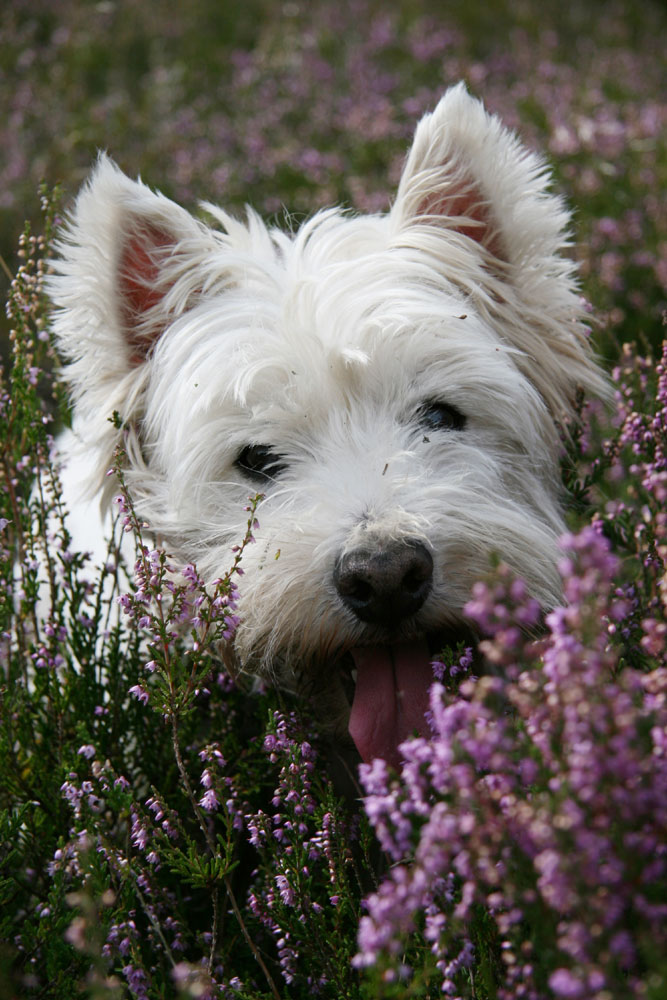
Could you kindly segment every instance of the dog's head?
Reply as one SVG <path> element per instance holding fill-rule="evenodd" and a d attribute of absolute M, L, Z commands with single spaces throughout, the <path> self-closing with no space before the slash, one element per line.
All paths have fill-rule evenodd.
<path fill-rule="evenodd" d="M 245 552 L 235 653 L 243 667 L 326 693 L 336 718 L 347 718 L 361 755 L 394 757 L 396 744 L 423 719 L 432 656 L 446 631 L 463 625 L 462 608 L 494 552 L 515 569 L 545 607 L 559 599 L 555 544 L 562 527 L 559 509 L 558 426 L 572 418 L 578 387 L 598 393 L 604 385 L 590 354 L 571 261 L 566 257 L 568 215 L 559 197 L 549 193 L 545 166 L 459 85 L 418 126 L 393 206 L 385 216 L 354 216 L 335 210 L 320 213 L 293 233 L 270 230 L 251 211 L 244 224 L 207 205 L 220 229 L 208 227 L 166 198 L 127 178 L 104 157 L 77 200 L 51 284 L 56 330 L 72 391 L 76 431 L 86 443 L 100 488 L 120 432 L 107 420 L 116 409 L 126 425 L 129 485 L 142 516 L 170 545 L 212 579 L 227 567 L 230 547 L 242 536 L 248 494 L 263 492 L 256 543 Z"/>

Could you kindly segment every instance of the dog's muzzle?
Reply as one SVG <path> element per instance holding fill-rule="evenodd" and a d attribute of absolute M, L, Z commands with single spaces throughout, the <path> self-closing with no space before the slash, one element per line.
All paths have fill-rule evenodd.
<path fill-rule="evenodd" d="M 412 640 L 359 646 L 348 650 L 354 664 L 355 687 L 349 721 L 349 732 L 364 760 L 381 757 L 398 767 L 400 759 L 398 745 L 413 732 L 424 732 L 429 688 L 433 680 L 428 644 L 425 635 Z M 397 626 L 420 610 L 432 590 L 434 564 L 430 553 L 422 543 L 416 541 L 379 543 L 372 549 L 365 547 L 353 550 L 340 557 L 334 569 L 333 581 L 343 605 L 364 623 L 380 627 L 390 636 L 398 631 Z"/>

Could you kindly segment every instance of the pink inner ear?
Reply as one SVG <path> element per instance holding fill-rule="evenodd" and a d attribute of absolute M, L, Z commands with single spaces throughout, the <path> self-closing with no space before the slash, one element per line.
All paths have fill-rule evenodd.
<path fill-rule="evenodd" d="M 452 225 L 448 227 L 464 234 L 484 247 L 495 256 L 501 259 L 505 258 L 499 234 L 494 224 L 492 214 L 480 190 L 471 183 L 464 180 L 452 179 L 450 183 L 426 196 L 419 206 L 418 215 L 426 221 L 437 222 L 438 218 L 452 220 Z"/>
<path fill-rule="evenodd" d="M 130 360 L 135 365 L 143 362 L 163 331 L 164 325 L 158 322 L 146 322 L 147 313 L 159 304 L 165 293 L 165 287 L 159 283 L 159 255 L 174 244 L 174 237 L 164 230 L 151 226 L 145 226 L 130 236 L 122 251 L 119 264 L 118 276 L 122 315 L 127 343 L 131 350 Z"/>

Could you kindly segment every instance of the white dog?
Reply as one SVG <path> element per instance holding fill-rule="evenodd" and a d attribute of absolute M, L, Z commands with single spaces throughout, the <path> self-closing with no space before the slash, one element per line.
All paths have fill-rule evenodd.
<path fill-rule="evenodd" d="M 219 576 L 230 563 L 230 547 L 243 536 L 248 495 L 263 492 L 256 544 L 245 551 L 234 655 L 242 668 L 324 696 L 335 724 L 347 726 L 362 756 L 395 759 L 398 742 L 423 725 L 433 656 L 447 631 L 464 625 L 463 607 L 494 552 L 520 574 L 545 608 L 559 600 L 556 541 L 563 527 L 559 501 L 559 426 L 572 418 L 577 389 L 600 392 L 604 383 L 591 357 L 572 262 L 566 257 L 568 214 L 560 198 L 550 193 L 547 168 L 459 85 L 418 125 L 392 209 L 386 215 L 356 216 L 334 209 L 318 213 L 295 233 L 269 230 L 251 210 L 244 223 L 207 204 L 205 208 L 221 227 L 211 228 L 145 185 L 128 179 L 104 156 L 76 201 L 51 283 L 55 329 L 74 403 L 74 428 L 94 489 L 101 491 L 120 432 L 107 419 L 115 409 L 125 423 L 129 486 L 140 514 L 182 560 L 193 560 L 207 579 Z"/>

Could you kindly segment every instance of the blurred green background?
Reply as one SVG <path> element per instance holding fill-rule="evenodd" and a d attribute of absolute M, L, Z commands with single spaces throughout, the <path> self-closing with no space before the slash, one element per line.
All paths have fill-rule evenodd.
<path fill-rule="evenodd" d="M 38 182 L 62 183 L 67 197 L 74 195 L 100 148 L 108 150 L 123 168 L 192 208 L 203 197 L 237 210 L 246 202 L 280 222 L 286 212 L 299 216 L 338 201 L 364 211 L 387 208 L 415 122 L 451 83 L 461 79 L 533 147 L 543 149 L 555 167 L 557 183 L 576 209 L 576 234 L 585 290 L 601 316 L 603 348 L 613 354 L 615 341 L 646 337 L 656 344 L 661 339 L 667 269 L 667 232 L 664 197 L 667 175 L 666 47 L 667 13 L 656 0 L 486 0 L 319 0 L 188 0 L 9 0 L 0 18 L 0 247 L 4 293 L 15 265 L 16 241 L 26 217 L 39 217 Z"/>

